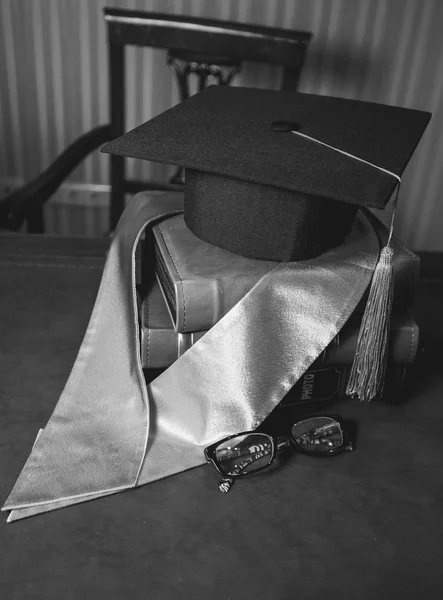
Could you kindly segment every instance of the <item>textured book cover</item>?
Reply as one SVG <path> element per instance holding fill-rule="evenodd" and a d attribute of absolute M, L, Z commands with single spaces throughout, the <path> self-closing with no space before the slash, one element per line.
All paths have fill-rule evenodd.
<path fill-rule="evenodd" d="M 182 215 L 177 215 L 163 221 L 152 228 L 155 250 L 155 268 L 176 332 L 185 332 L 207 330 L 229 311 L 261 278 L 278 263 L 246 258 L 217 247 L 201 240 L 187 228 Z M 419 258 L 405 247 L 398 240 L 394 239 L 393 246 L 395 252 L 393 265 L 394 281 L 394 305 L 399 307 L 411 306 L 413 299 L 415 286 L 419 271 Z M 368 214 L 382 245 L 387 241 L 388 229 L 375 218 L 372 214 Z M 363 298 L 357 310 L 363 312 L 366 298 Z"/>
<path fill-rule="evenodd" d="M 345 392 L 350 373 L 350 367 L 331 367 L 323 368 L 315 363 L 300 379 L 291 389 L 281 402 L 279 406 L 282 408 L 305 403 L 318 403 L 335 400 L 347 397 Z M 407 366 L 395 365 L 390 364 L 386 370 L 385 387 L 383 397 L 387 399 L 394 393 L 400 389 L 404 382 L 407 371 Z"/>
<path fill-rule="evenodd" d="M 205 331 L 178 333 L 174 331 L 166 304 L 158 283 L 154 280 L 149 286 L 142 286 L 138 288 L 140 300 L 140 335 L 142 364 L 143 368 L 166 368 L 172 363 L 205 334 Z M 419 328 L 408 310 L 404 309 L 396 312 L 392 315 L 389 344 L 389 360 L 393 363 L 399 365 L 409 365 L 413 363 L 416 354 L 419 341 Z M 317 360 L 316 363 L 324 367 L 332 366 L 337 367 L 351 365 L 355 354 L 361 315 L 355 314 L 349 320 Z"/>

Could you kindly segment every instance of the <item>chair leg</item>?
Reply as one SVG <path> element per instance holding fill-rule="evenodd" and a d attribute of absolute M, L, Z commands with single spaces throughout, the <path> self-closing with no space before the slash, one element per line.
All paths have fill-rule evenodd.
<path fill-rule="evenodd" d="M 298 88 L 301 72 L 301 65 L 297 68 L 287 68 L 284 70 L 281 85 L 281 89 L 287 91 L 296 91 Z"/>
<path fill-rule="evenodd" d="M 125 202 L 124 193 L 124 188 L 125 168 L 124 157 L 112 155 L 111 158 L 111 188 L 110 211 L 110 227 L 111 231 L 114 230 L 124 209 Z"/>
<path fill-rule="evenodd" d="M 124 45 L 114 40 L 110 36 L 109 53 L 110 75 L 109 85 L 112 139 L 115 139 L 124 133 L 125 123 L 125 56 Z M 122 213 L 124 208 L 124 187 L 125 169 L 124 158 L 119 156 L 111 156 L 111 182 L 110 227 L 111 231 L 115 228 Z"/>

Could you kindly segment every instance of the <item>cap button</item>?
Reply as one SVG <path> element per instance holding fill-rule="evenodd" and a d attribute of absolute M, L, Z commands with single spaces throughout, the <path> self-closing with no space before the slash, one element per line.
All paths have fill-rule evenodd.
<path fill-rule="evenodd" d="M 300 125 L 294 122 L 284 121 L 275 121 L 271 123 L 271 129 L 275 131 L 282 132 L 286 132 L 295 131 L 299 129 Z"/>

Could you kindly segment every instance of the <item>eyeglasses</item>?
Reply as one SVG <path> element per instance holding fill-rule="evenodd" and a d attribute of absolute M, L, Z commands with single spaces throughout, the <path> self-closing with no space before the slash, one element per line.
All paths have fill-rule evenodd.
<path fill-rule="evenodd" d="M 212 463 L 223 478 L 219 484 L 220 492 L 229 492 L 235 478 L 259 472 L 271 465 L 275 459 L 278 451 L 290 447 L 301 453 L 316 457 L 333 456 L 346 451 L 352 451 L 354 447 L 347 434 L 343 420 L 338 415 L 310 415 L 292 425 L 290 436 L 276 437 L 265 433 L 250 431 L 232 435 L 207 447 L 204 452 L 206 460 Z"/>

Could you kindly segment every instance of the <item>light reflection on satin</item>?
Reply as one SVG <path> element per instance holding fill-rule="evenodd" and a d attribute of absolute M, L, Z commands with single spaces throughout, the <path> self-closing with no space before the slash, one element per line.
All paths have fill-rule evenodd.
<path fill-rule="evenodd" d="M 106 495 L 150 482 L 204 463 L 203 448 L 218 439 L 236 432 L 255 428 L 271 411 L 334 337 L 354 310 L 370 281 L 379 251 L 377 236 L 364 216 L 357 217 L 352 231 L 343 245 L 309 261 L 279 264 L 264 276 L 246 296 L 182 356 L 146 388 L 141 368 L 136 310 L 134 256 L 136 243 L 144 227 L 165 215 L 183 211 L 183 199 L 177 194 L 151 197 L 140 193 L 130 202 L 121 219 L 109 251 L 103 277 L 89 325 L 75 364 L 61 397 L 47 425 L 37 441 L 17 482 L 2 510 L 11 510 L 10 521 Z"/>

